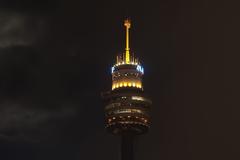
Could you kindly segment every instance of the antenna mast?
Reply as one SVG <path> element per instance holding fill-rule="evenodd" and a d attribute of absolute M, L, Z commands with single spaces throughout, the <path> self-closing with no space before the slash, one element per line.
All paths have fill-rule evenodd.
<path fill-rule="evenodd" d="M 131 26 L 130 20 L 128 19 L 127 18 L 124 22 L 124 26 L 126 27 L 126 41 L 125 56 L 125 61 L 128 65 L 130 62 L 130 55 L 129 40 L 129 30 Z"/>

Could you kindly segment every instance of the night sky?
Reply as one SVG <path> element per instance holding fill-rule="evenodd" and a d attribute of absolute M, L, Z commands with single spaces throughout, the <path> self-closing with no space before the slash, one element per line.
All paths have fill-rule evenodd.
<path fill-rule="evenodd" d="M 135 156 L 137 160 L 231 160 L 240 159 L 240 128 L 239 109 L 240 105 L 239 46 L 239 5 L 230 1 L 212 0 L 189 0 L 129 1 L 115 1 L 47 0 L 0 0 L 0 160 L 119 160 L 120 152 L 120 137 L 116 137 L 107 133 L 104 128 L 104 111 L 100 93 L 111 88 L 110 66 L 115 62 L 116 55 L 124 51 L 124 30 L 123 21 L 126 17 L 130 17 L 132 21 L 130 49 L 142 62 L 145 70 L 144 83 L 145 91 L 153 101 L 152 111 L 152 123 L 149 133 L 137 138 L 135 150 Z"/>

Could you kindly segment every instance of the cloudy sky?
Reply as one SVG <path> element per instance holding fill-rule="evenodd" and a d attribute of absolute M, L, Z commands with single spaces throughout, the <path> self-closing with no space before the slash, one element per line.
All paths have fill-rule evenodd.
<path fill-rule="evenodd" d="M 153 100 L 152 113 L 152 125 L 149 134 L 138 137 L 135 152 L 137 159 L 142 160 L 214 160 L 239 159 L 239 95 L 239 18 L 238 5 L 229 1 L 203 0 L 192 1 L 188 0 L 136 1 L 114 1 L 34 0 L 0 0 L 0 160 L 52 160 L 103 159 L 108 160 L 119 159 L 120 139 L 106 133 L 104 129 L 104 113 L 100 93 L 109 89 L 111 81 L 110 68 L 114 61 L 116 55 L 124 50 L 124 29 L 122 23 L 126 16 L 130 16 L 132 21 L 131 36 L 131 49 L 140 59 L 143 63 L 145 70 L 144 84 L 146 92 Z"/>

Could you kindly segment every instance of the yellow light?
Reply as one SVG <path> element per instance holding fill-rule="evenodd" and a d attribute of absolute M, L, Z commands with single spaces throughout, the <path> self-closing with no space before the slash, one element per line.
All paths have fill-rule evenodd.
<path fill-rule="evenodd" d="M 145 99 L 143 97 L 137 96 L 132 96 L 132 100 L 144 101 Z"/>
<path fill-rule="evenodd" d="M 126 56 L 126 64 L 129 64 L 130 60 L 130 55 L 129 50 L 126 50 L 126 54 L 125 52 Z"/>
<path fill-rule="evenodd" d="M 129 20 L 125 20 L 124 22 L 124 26 L 126 26 L 126 43 L 125 56 L 125 60 L 126 64 L 129 64 L 130 60 L 130 54 L 129 49 L 130 51 L 129 44 L 129 29 L 131 25 L 130 21 Z"/>
<path fill-rule="evenodd" d="M 131 27 L 131 23 L 129 19 L 126 19 L 124 22 L 124 27 L 125 25 L 128 29 L 129 28 Z"/>
<path fill-rule="evenodd" d="M 142 87 L 140 82 L 138 82 L 137 84 L 136 82 L 136 87 L 139 88 L 141 88 Z"/>
<path fill-rule="evenodd" d="M 142 86 L 141 82 L 124 81 L 120 82 L 122 81 L 112 84 L 112 89 L 115 89 L 121 87 L 131 87 L 142 88 Z"/>

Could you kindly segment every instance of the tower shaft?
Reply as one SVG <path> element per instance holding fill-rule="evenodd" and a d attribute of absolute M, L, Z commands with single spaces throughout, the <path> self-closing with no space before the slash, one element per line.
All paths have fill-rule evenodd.
<path fill-rule="evenodd" d="M 132 134 L 125 134 L 123 135 L 122 136 L 121 151 L 121 160 L 134 160 L 134 135 Z"/>

